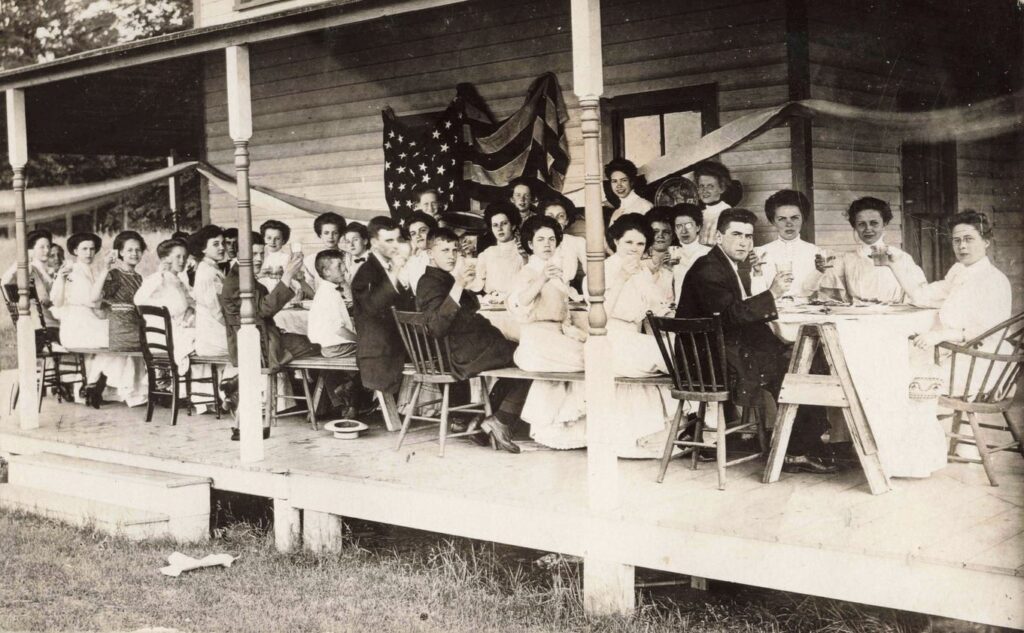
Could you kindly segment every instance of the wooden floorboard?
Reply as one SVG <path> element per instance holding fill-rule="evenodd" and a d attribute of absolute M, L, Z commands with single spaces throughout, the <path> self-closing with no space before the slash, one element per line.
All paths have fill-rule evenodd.
<path fill-rule="evenodd" d="M 915 560 L 952 567 L 1021 576 L 1024 560 L 1024 460 L 1012 453 L 999 456 L 1002 486 L 990 488 L 980 465 L 951 464 L 927 480 L 896 479 L 891 493 L 870 495 L 863 475 L 856 467 L 831 476 L 784 474 L 778 483 L 760 484 L 763 461 L 753 461 L 729 469 L 726 491 L 718 491 L 714 464 L 706 463 L 691 471 L 688 456 L 672 461 L 663 484 L 657 484 L 657 460 L 620 460 L 621 515 L 652 526 L 702 534 L 716 534 L 764 542 L 900 560 Z M 289 473 L 348 482 L 392 485 L 468 499 L 485 498 L 550 512 L 586 512 L 586 452 L 546 450 L 527 443 L 523 454 L 515 455 L 479 447 L 463 439 L 449 440 L 444 458 L 438 456 L 437 430 L 433 427 L 412 432 L 400 450 L 395 450 L 397 436 L 376 423 L 359 441 L 334 440 L 326 431 L 314 432 L 302 417 L 280 420 L 265 445 L 266 461 L 254 465 L 238 463 L 238 443 L 229 441 L 231 418 L 180 413 L 177 426 L 170 426 L 169 410 L 158 408 L 153 422 L 144 423 L 145 409 L 108 405 L 98 411 L 78 405 L 59 405 L 48 399 L 44 403 L 40 429 L 20 432 L 13 418 L 0 418 L 0 432 L 87 447 L 262 473 Z"/>

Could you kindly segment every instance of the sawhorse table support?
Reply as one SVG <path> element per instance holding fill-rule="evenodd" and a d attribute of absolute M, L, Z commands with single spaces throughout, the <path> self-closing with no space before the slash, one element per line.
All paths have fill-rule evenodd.
<path fill-rule="evenodd" d="M 840 346 L 835 325 L 831 323 L 808 323 L 800 326 L 788 372 L 784 378 L 779 398 L 779 407 L 768 462 L 764 472 L 763 483 L 777 482 L 780 476 L 793 426 L 799 406 L 812 405 L 840 408 L 872 494 L 880 494 L 891 490 L 891 483 L 880 462 L 876 442 L 869 426 Z M 820 348 L 830 369 L 827 375 L 811 374 L 812 361 Z"/>

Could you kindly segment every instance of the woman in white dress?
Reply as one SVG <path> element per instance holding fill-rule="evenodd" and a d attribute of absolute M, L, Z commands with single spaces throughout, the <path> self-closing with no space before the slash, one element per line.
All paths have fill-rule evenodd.
<path fill-rule="evenodd" d="M 605 167 L 605 176 L 608 181 L 612 192 L 616 198 L 617 205 L 609 220 L 609 224 L 614 224 L 621 216 L 629 214 L 644 214 L 654 206 L 651 202 L 639 196 L 635 190 L 638 174 L 637 167 L 631 161 L 621 158 L 610 161 Z"/>
<path fill-rule="evenodd" d="M 508 298 L 518 274 L 524 265 L 524 259 L 520 249 L 520 245 L 515 238 L 521 224 L 521 218 L 518 208 L 510 202 L 501 201 L 489 205 L 485 211 L 484 221 L 494 239 L 494 244 L 481 252 L 476 261 L 476 277 L 468 289 L 485 295 L 480 299 L 483 306 L 501 306 Z M 507 313 L 500 311 L 483 311 L 482 314 L 510 340 L 519 341 L 521 335 L 518 321 Z"/>
<path fill-rule="evenodd" d="M 556 220 L 562 230 L 562 241 L 559 245 L 555 256 L 557 261 L 561 262 L 564 282 L 571 283 L 579 274 L 585 274 L 587 265 L 586 242 L 585 238 L 567 233 L 568 228 L 575 220 L 575 208 L 567 199 L 561 197 L 542 202 L 540 206 L 541 213 Z"/>
<path fill-rule="evenodd" d="M 584 331 L 571 324 L 569 306 L 569 288 L 562 278 L 562 272 L 554 256 L 562 237 L 561 226 L 553 219 L 543 215 L 535 215 L 526 221 L 521 230 L 521 243 L 530 256 L 528 262 L 516 275 L 507 300 L 508 312 L 521 323 L 520 342 L 513 359 L 520 369 L 533 372 L 578 372 L 584 369 L 583 347 Z M 581 383 L 567 382 L 536 381 L 531 385 L 520 417 L 531 426 L 530 436 L 540 444 L 557 449 L 583 448 L 586 444 L 584 387 Z"/>
<path fill-rule="evenodd" d="M 674 236 L 670 208 L 658 206 L 651 209 L 644 217 L 650 239 L 648 243 L 647 255 L 643 256 L 643 263 L 650 273 L 654 285 L 657 289 L 659 301 L 663 301 L 666 305 L 674 303 L 673 278 L 673 260 L 671 250 Z"/>
<path fill-rule="evenodd" d="M 712 248 L 715 244 L 718 218 L 722 211 L 732 207 L 722 198 L 733 183 L 729 169 L 721 163 L 710 161 L 706 161 L 696 166 L 694 170 L 694 176 L 697 187 L 698 196 L 702 205 L 703 222 L 700 237 L 700 243 Z"/>
<path fill-rule="evenodd" d="M 686 274 L 696 259 L 708 253 L 712 247 L 700 243 L 703 220 L 703 212 L 697 205 L 688 203 L 680 203 L 671 208 L 670 217 L 678 244 L 670 248 L 670 254 L 673 261 L 673 300 L 678 301 Z"/>
<path fill-rule="evenodd" d="M 30 305 L 37 330 L 44 327 L 51 330 L 53 341 L 58 337 L 59 322 L 53 314 L 51 295 L 53 279 L 48 269 L 49 257 L 52 246 L 52 234 L 45 230 L 35 230 L 28 233 L 26 240 L 26 244 L 28 251 L 28 274 L 30 286 L 33 287 L 42 309 L 42 314 L 36 314 L 34 304 Z M 17 262 L 14 262 L 0 279 L 0 284 L 6 287 L 16 283 Z"/>
<path fill-rule="evenodd" d="M 284 270 L 291 258 L 292 252 L 302 252 L 301 244 L 293 244 L 291 250 L 283 248 L 290 242 L 290 226 L 278 220 L 269 220 L 261 224 L 260 231 L 265 246 L 264 259 L 260 270 L 256 272 L 256 277 L 268 290 L 273 288 L 281 278 Z M 293 279 L 291 287 L 295 294 L 294 301 L 299 302 L 303 299 L 312 299 L 315 293 L 313 289 L 305 279 L 305 274 L 301 270 Z"/>
<path fill-rule="evenodd" d="M 228 356 L 227 337 L 219 296 L 222 290 L 224 274 L 219 266 L 225 256 L 225 250 L 222 230 L 217 225 L 208 225 L 189 236 L 187 244 L 190 257 L 198 260 L 192 294 L 196 312 L 195 323 L 195 352 L 202 356 Z"/>
<path fill-rule="evenodd" d="M 428 236 L 438 228 L 438 222 L 434 217 L 423 211 L 413 211 L 402 223 L 403 232 L 408 241 L 409 250 L 405 264 L 401 268 L 399 278 L 415 293 L 419 280 L 425 272 L 430 262 L 430 256 L 427 247 Z"/>
<path fill-rule="evenodd" d="M 662 317 L 671 314 L 671 299 L 659 285 L 655 273 L 648 265 L 644 256 L 653 240 L 653 232 L 645 219 L 638 216 L 626 216 L 611 226 L 607 235 L 615 253 L 605 260 L 605 308 L 608 314 L 607 335 L 612 348 L 613 370 L 616 376 L 631 377 L 647 377 L 668 373 L 654 337 L 641 331 L 648 311 Z M 618 456 L 630 458 L 659 458 L 664 448 L 667 430 L 676 405 L 667 390 L 660 387 L 618 384 L 616 389 L 613 414 L 618 423 L 616 444 Z"/>
<path fill-rule="evenodd" d="M 993 265 L 986 254 L 991 242 L 991 226 L 986 216 L 971 209 L 953 216 L 949 221 L 952 245 L 957 261 L 942 280 L 930 283 L 923 283 L 895 258 L 890 258 L 886 263 L 904 290 L 911 303 L 918 306 L 938 308 L 935 322 L 930 330 L 919 333 L 914 340 L 914 346 L 923 352 L 922 358 L 930 363 L 934 361 L 933 346 L 943 342 L 963 343 L 976 337 L 1009 318 L 1012 310 L 1012 289 L 1007 276 Z M 960 366 L 948 393 L 960 396 L 965 391 L 968 367 L 966 363 Z M 987 362 L 979 360 L 975 365 L 969 392 L 978 390 L 988 368 Z M 996 353 L 999 339 L 993 336 L 981 344 L 981 351 Z M 940 359 L 943 363 L 942 379 L 949 380 L 949 354 L 943 354 Z M 910 258 L 906 253 L 897 253 L 896 258 Z M 998 375 L 999 368 L 993 368 L 993 374 Z"/>
<path fill-rule="evenodd" d="M 64 348 L 101 349 L 108 347 L 109 331 L 107 320 L 99 316 L 100 310 L 94 294 L 97 279 L 92 267 L 93 260 L 103 241 L 94 233 L 77 233 L 68 238 L 67 249 L 70 257 L 58 272 L 52 288 L 52 297 L 55 315 L 60 321 L 60 342 Z M 103 370 L 108 359 L 106 354 L 85 354 L 84 358 L 86 373 L 86 383 L 79 392 L 89 405 L 99 409 L 106 380 Z"/>
<path fill-rule="evenodd" d="M 145 278 L 134 297 L 135 305 L 165 307 L 170 314 L 176 364 L 181 372 L 188 371 L 190 354 L 195 351 L 195 325 L 196 313 L 193 299 L 187 288 L 180 280 L 179 275 L 184 269 L 187 256 L 187 245 L 180 240 L 172 239 L 161 242 L 156 249 L 160 263 L 158 271 Z"/>
<path fill-rule="evenodd" d="M 864 301 L 891 304 L 906 302 L 905 290 L 895 275 L 895 268 L 899 269 L 909 285 L 918 286 L 927 282 L 923 272 L 906 253 L 885 243 L 884 237 L 885 229 L 893 218 L 892 210 L 885 201 L 871 197 L 864 197 L 854 201 L 848 209 L 848 219 L 855 232 L 859 245 L 855 251 L 844 253 L 833 260 L 830 267 L 821 256 L 816 260 L 820 271 L 824 272 L 819 285 L 821 293 L 828 297 L 846 302 Z"/>

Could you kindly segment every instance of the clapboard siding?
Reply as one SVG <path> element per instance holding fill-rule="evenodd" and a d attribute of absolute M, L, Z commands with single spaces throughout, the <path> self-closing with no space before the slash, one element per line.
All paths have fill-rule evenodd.
<path fill-rule="evenodd" d="M 572 65 L 568 2 L 498 2 L 494 0 L 393 17 L 367 24 L 282 39 L 253 46 L 251 58 L 254 131 L 251 145 L 253 182 L 330 203 L 367 209 L 365 217 L 384 210 L 380 109 L 389 104 L 400 115 L 442 111 L 453 96 L 456 83 L 472 82 L 497 117 L 504 118 L 520 107 L 530 82 L 543 72 L 555 71 L 571 113 L 567 132 L 572 158 L 565 190 L 582 187 L 582 145 L 578 103 L 572 92 Z M 788 92 L 782 3 L 775 0 L 697 0 L 685 3 L 665 0 L 653 2 L 604 2 L 603 13 L 605 97 L 713 83 L 717 85 L 720 123 L 786 100 Z M 776 129 L 721 157 L 744 184 L 746 206 L 759 210 L 768 194 L 791 183 L 788 129 Z M 206 65 L 205 86 L 206 149 L 208 161 L 229 169 L 234 151 L 227 132 L 223 59 L 212 55 Z M 234 200 L 214 188 L 210 191 L 212 221 L 234 223 Z M 288 218 L 298 239 L 311 244 L 309 217 Z M 204 23 L 223 5 L 223 0 L 204 1 Z M 255 225 L 268 218 L 264 212 L 254 209 Z"/>

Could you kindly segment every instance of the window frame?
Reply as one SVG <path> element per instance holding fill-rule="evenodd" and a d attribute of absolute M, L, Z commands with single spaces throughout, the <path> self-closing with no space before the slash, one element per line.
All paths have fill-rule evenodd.
<path fill-rule="evenodd" d="M 686 111 L 701 112 L 701 132 L 704 136 L 719 127 L 718 90 L 717 84 L 712 83 L 685 87 L 629 94 L 606 99 L 605 110 L 608 114 L 607 121 L 608 135 L 612 142 L 612 156 L 618 158 L 623 157 L 625 149 L 625 119 L 641 116 L 662 115 L 674 112 Z M 664 146 L 664 125 L 662 121 L 662 146 Z"/>
<path fill-rule="evenodd" d="M 250 9 L 275 3 L 283 2 L 286 0 L 233 0 L 233 10 L 238 11 L 244 11 Z"/>

